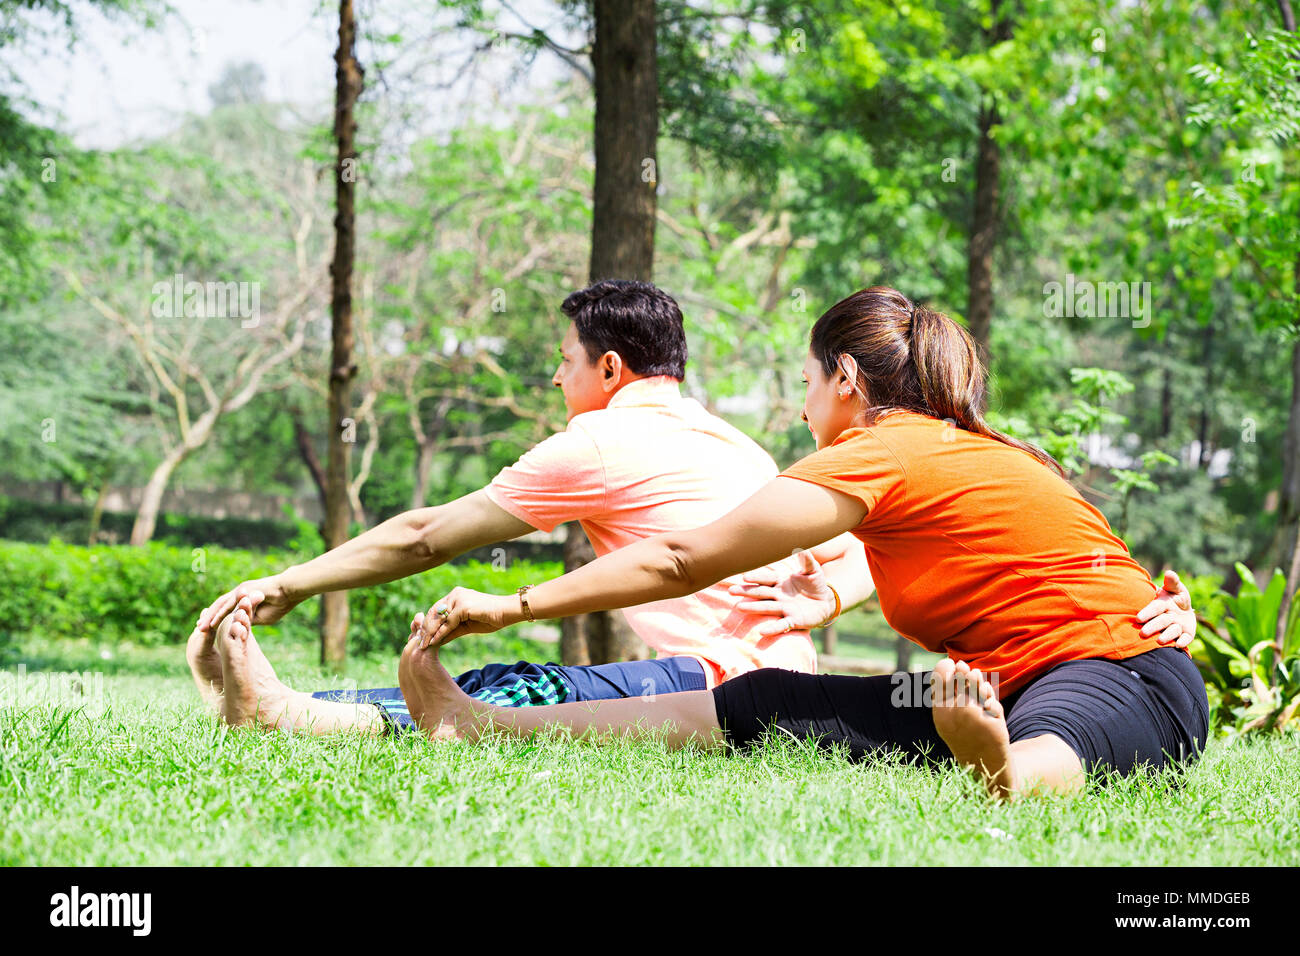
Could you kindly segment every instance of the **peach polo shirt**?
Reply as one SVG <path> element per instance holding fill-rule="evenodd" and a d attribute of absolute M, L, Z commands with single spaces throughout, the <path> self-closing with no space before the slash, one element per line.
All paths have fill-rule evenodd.
<path fill-rule="evenodd" d="M 578 519 L 599 556 L 653 535 L 701 527 L 731 511 L 779 473 L 773 459 L 744 433 L 711 413 L 695 400 L 682 397 L 678 380 L 665 376 L 636 380 L 617 391 L 606 408 L 573 416 L 566 430 L 545 440 L 499 473 L 485 490 L 493 503 L 539 530 L 550 531 L 563 522 Z M 684 655 L 701 660 L 709 686 L 761 667 L 776 667 L 816 673 L 816 655 L 807 630 L 768 637 L 757 636 L 756 627 L 770 617 L 736 609 L 741 599 L 727 592 L 741 578 L 730 578 L 689 596 L 630 607 L 623 611 L 632 629 L 661 656 Z"/>

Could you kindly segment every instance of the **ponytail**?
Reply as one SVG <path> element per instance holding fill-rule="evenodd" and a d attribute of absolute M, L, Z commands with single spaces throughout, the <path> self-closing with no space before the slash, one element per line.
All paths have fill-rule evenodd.
<path fill-rule="evenodd" d="M 809 347 L 829 377 L 841 363 L 841 355 L 852 355 L 858 367 L 858 381 L 853 383 L 856 391 L 869 397 L 873 420 L 892 409 L 908 410 L 954 423 L 958 427 L 1023 450 L 1064 477 L 1064 470 L 1051 456 L 1037 446 L 1000 433 L 988 425 L 983 416 L 987 398 L 985 372 L 975 344 L 968 332 L 945 314 L 912 303 L 901 293 L 888 287 L 875 287 L 858 292 L 833 306 L 813 325 Z"/>

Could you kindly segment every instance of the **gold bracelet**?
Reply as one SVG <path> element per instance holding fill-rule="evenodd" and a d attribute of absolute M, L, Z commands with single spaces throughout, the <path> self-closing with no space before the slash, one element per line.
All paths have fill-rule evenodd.
<path fill-rule="evenodd" d="M 831 591 L 835 599 L 835 609 L 832 615 L 818 625 L 816 627 L 826 627 L 839 616 L 842 610 L 842 606 L 840 596 L 833 586 L 828 583 L 827 586 Z"/>
<path fill-rule="evenodd" d="M 530 584 L 518 587 L 517 592 L 520 601 L 521 609 L 529 621 L 536 621 L 527 601 L 526 592 L 534 586 Z M 837 598 L 837 606 L 838 604 L 838 596 Z"/>

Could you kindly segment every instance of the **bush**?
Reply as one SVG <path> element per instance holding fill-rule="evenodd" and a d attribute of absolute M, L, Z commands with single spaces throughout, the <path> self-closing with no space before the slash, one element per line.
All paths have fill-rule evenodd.
<path fill-rule="evenodd" d="M 1229 733 L 1282 730 L 1300 714 L 1300 599 L 1291 604 L 1280 638 L 1277 634 L 1286 582 L 1282 571 L 1275 570 L 1267 588 L 1261 591 L 1248 567 L 1239 563 L 1235 566 L 1241 582 L 1237 595 L 1219 594 L 1219 605 L 1202 614 L 1197 638 L 1190 649 L 1206 679 L 1214 722 Z"/>
<path fill-rule="evenodd" d="M 273 574 L 302 559 L 289 552 L 258 553 L 220 548 L 184 548 L 157 542 L 142 547 L 69 545 L 55 539 L 48 546 L 0 541 L 0 640 L 25 633 L 74 638 L 97 637 L 146 645 L 183 644 L 201 611 L 222 592 L 245 580 Z M 511 593 L 521 584 L 539 582 L 562 573 L 561 564 L 498 560 L 493 565 L 475 561 L 443 566 L 406 579 L 352 592 L 348 649 L 359 652 L 399 648 L 405 643 L 411 617 L 457 585 L 495 593 Z M 317 638 L 318 599 L 312 599 L 290 614 L 273 630 L 290 639 L 312 641 Z"/>
<path fill-rule="evenodd" d="M 164 512 L 159 515 L 154 537 L 158 541 L 184 547 L 219 545 L 230 548 L 274 549 L 293 548 L 295 535 L 301 537 L 303 524 L 312 527 L 310 523 L 292 520 L 276 521 L 235 517 L 218 518 L 177 514 Z M 84 503 L 56 503 L 36 502 L 0 496 L 0 538 L 43 544 L 53 538 L 82 542 L 88 538 L 92 508 Z M 99 531 L 111 540 L 128 541 L 135 519 L 134 513 L 103 512 Z"/>

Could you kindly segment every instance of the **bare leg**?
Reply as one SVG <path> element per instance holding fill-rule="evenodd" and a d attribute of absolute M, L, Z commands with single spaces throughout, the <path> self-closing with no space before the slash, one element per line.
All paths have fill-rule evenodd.
<path fill-rule="evenodd" d="M 385 728 L 378 709 L 372 705 L 316 699 L 305 693 L 292 690 L 280 681 L 253 636 L 250 622 L 251 602 L 245 599 L 222 625 L 215 641 L 222 665 L 223 694 L 220 701 L 221 717 L 231 726 L 255 725 L 268 729 L 282 729 L 308 733 L 320 736 L 351 731 L 374 736 L 382 735 Z"/>
<path fill-rule="evenodd" d="M 994 798 L 1010 800 L 1031 793 L 1044 791 L 1071 794 L 1081 790 L 1085 782 L 1082 765 L 1073 750 L 1059 737 L 1048 734 L 1011 743 L 1001 703 L 997 699 L 991 685 L 978 670 L 973 670 L 964 662 L 945 660 L 936 664 L 931 677 L 933 716 L 936 729 L 959 763 L 972 769 Z"/>
<path fill-rule="evenodd" d="M 642 697 L 519 708 L 498 707 L 473 699 L 463 692 L 439 661 L 436 647 L 420 650 L 417 639 L 412 639 L 403 651 L 399 665 L 399 681 L 411 715 L 423 732 L 433 740 L 457 738 L 475 741 L 486 732 L 497 731 L 521 737 L 546 728 L 566 728 L 576 737 L 602 738 L 643 735 L 660 739 L 677 748 L 691 742 L 706 748 L 720 747 L 725 740 L 716 718 L 712 692 L 697 691 Z"/>

